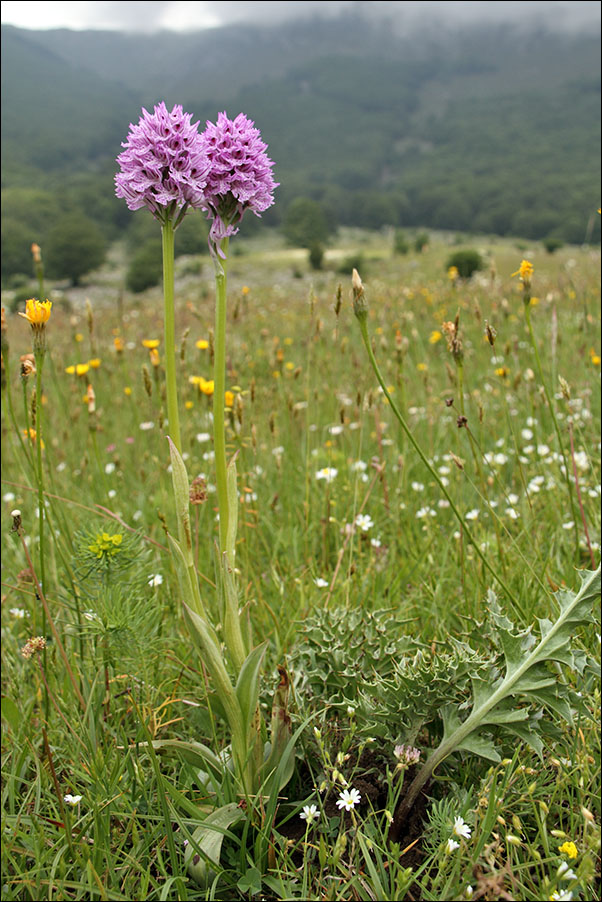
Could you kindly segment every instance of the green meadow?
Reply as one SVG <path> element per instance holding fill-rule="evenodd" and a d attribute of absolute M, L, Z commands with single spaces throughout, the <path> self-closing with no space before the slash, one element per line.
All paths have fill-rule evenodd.
<path fill-rule="evenodd" d="M 422 250 L 394 254 L 392 233 L 342 229 L 325 251 L 321 269 L 311 270 L 307 251 L 290 248 L 274 231 L 233 239 L 228 267 L 225 417 L 227 458 L 235 457 L 238 524 L 234 570 L 238 603 L 256 644 L 265 643 L 255 716 L 265 734 L 278 698 L 285 712 L 288 739 L 279 789 L 250 799 L 240 792 L 228 753 L 230 734 L 220 696 L 184 618 L 182 584 L 169 543 L 177 533 L 164 372 L 163 294 L 160 286 L 133 295 L 123 286 L 128 252 L 116 243 L 103 266 L 76 286 L 31 280 L 29 297 L 52 300 L 40 392 L 26 360 L 33 347 L 23 299 L 3 290 L 2 528 L 2 898 L 9 900 L 316 899 L 337 900 L 600 900 L 600 629 L 597 593 L 592 591 L 559 628 L 587 572 L 598 569 L 600 551 L 600 248 L 564 245 L 550 253 L 538 242 L 432 233 Z M 212 417 L 215 285 L 207 254 L 175 259 L 176 358 L 183 459 L 190 482 L 192 566 L 219 642 L 225 641 L 224 611 L 216 600 L 218 517 Z M 483 686 L 493 686 L 555 628 L 567 649 L 538 663 L 547 689 L 527 688 L 486 729 L 488 737 L 446 753 L 402 818 L 404 795 L 421 765 L 449 732 L 448 705 L 464 723 Z M 352 269 L 363 280 L 369 338 L 385 387 L 371 366 L 352 304 Z M 449 257 L 461 248 L 476 248 L 484 265 L 468 279 L 450 277 Z M 525 259 L 533 265 L 528 302 L 518 270 Z M 420 764 L 403 760 L 403 744 L 420 752 Z"/>

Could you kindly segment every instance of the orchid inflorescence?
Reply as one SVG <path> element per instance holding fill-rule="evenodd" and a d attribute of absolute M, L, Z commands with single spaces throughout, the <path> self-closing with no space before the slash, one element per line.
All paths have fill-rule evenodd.
<path fill-rule="evenodd" d="M 192 116 L 176 103 L 171 113 L 162 101 L 150 114 L 144 107 L 138 125 L 132 124 L 123 151 L 117 158 L 121 171 L 115 175 L 116 194 L 125 200 L 130 210 L 147 207 L 160 222 L 171 221 L 176 229 L 188 209 L 202 209 L 211 220 L 210 244 L 217 249 L 221 240 L 236 233 L 244 212 L 248 209 L 258 215 L 273 204 L 273 191 L 277 186 L 272 173 L 273 163 L 266 154 L 267 148 L 253 122 L 242 113 L 232 120 L 223 112 L 219 113 L 217 123 L 207 122 L 204 133 L 198 131 L 199 122 L 192 122 Z"/>

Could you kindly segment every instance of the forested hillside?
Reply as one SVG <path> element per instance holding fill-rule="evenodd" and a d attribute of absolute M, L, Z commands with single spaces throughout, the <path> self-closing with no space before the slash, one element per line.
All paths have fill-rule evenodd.
<path fill-rule="evenodd" d="M 348 13 L 338 18 L 266 27 L 238 26 L 191 34 L 127 35 L 114 32 L 27 31 L 8 27 L 2 29 L 2 152 L 3 224 L 3 277 L 26 264 L 15 259 L 16 249 L 31 240 L 42 242 L 57 220 L 76 211 L 93 220 L 108 241 L 120 236 L 131 220 L 113 197 L 114 160 L 131 121 L 137 121 L 141 106 L 180 102 L 203 121 L 225 108 L 231 115 L 243 110 L 256 121 L 269 144 L 280 186 L 276 205 L 265 217 L 265 225 L 279 224 L 294 199 L 305 196 L 319 202 L 330 225 L 428 227 L 578 241 L 599 237 L 599 223 L 588 224 L 600 201 L 600 35 L 559 35 L 542 29 L 526 33 L 507 26 L 479 26 L 463 33 L 427 31 L 406 36 Z"/>

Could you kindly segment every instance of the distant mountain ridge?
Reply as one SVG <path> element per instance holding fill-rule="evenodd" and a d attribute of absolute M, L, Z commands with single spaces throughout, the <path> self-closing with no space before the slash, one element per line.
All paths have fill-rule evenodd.
<path fill-rule="evenodd" d="M 242 110 L 255 120 L 269 144 L 280 186 L 277 204 L 265 220 L 277 223 L 294 197 L 306 195 L 320 201 L 332 222 L 357 225 L 427 226 L 543 237 L 551 233 L 572 241 L 583 240 L 589 214 L 600 202 L 600 43 L 598 34 L 562 35 L 541 30 L 527 32 L 506 26 L 480 26 L 461 32 L 427 29 L 408 38 L 352 12 L 336 18 L 311 19 L 269 27 L 240 25 L 189 34 L 132 35 L 115 32 L 34 31 L 2 27 L 2 124 L 3 188 L 57 185 L 63 173 L 94 174 L 111 195 L 110 172 L 131 122 L 160 99 L 180 103 L 203 122 L 225 108 L 232 116 Z"/>

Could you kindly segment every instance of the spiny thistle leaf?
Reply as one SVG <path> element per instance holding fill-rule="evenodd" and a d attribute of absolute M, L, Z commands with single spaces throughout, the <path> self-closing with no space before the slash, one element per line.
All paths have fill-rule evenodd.
<path fill-rule="evenodd" d="M 595 572 L 587 571 L 581 572 L 581 586 L 577 594 L 564 589 L 556 594 L 560 610 L 556 622 L 544 621 L 538 643 L 530 630 L 514 632 L 511 622 L 500 612 L 494 594 L 489 592 L 488 601 L 505 661 L 505 675 L 492 683 L 488 689 L 480 679 L 472 679 L 473 701 L 471 714 L 462 722 L 457 707 L 448 704 L 440 712 L 444 727 L 443 740 L 433 751 L 413 781 L 398 814 L 404 820 L 420 791 L 437 765 L 455 751 L 463 749 L 493 760 L 500 760 L 492 741 L 492 728 L 501 727 L 525 740 L 538 754 L 542 754 L 542 745 L 533 731 L 537 724 L 537 717 L 530 716 L 528 708 L 517 705 L 517 700 L 549 708 L 571 724 L 572 715 L 570 702 L 576 697 L 570 687 L 547 670 L 548 663 L 565 663 L 580 672 L 582 658 L 573 652 L 570 645 L 576 625 L 592 621 L 592 604 L 600 594 L 600 568 Z"/>

